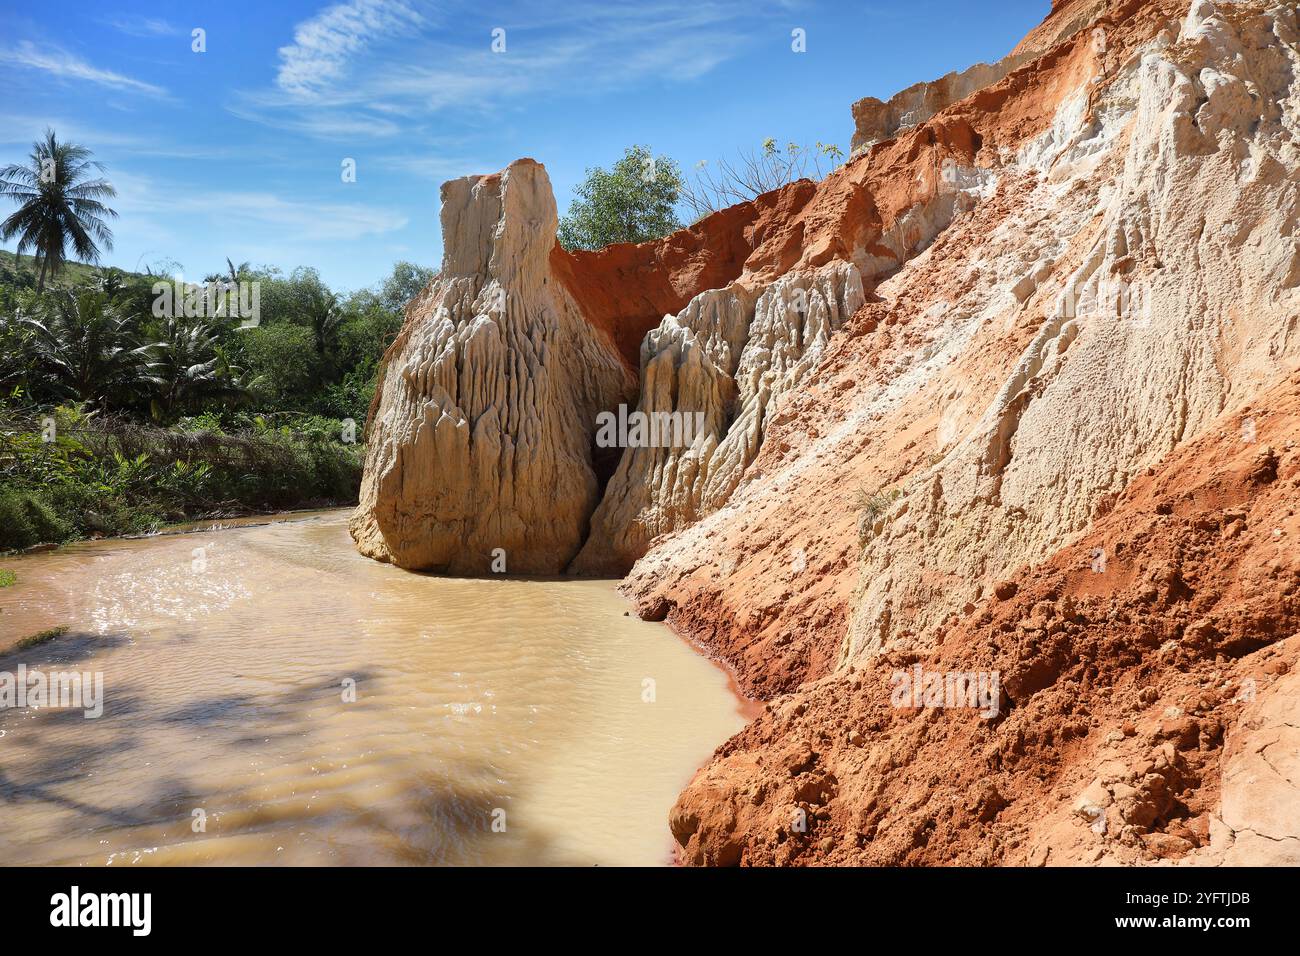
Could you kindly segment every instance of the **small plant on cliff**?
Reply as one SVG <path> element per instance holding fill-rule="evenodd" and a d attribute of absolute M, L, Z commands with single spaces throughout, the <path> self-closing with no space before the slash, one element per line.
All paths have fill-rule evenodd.
<path fill-rule="evenodd" d="M 864 488 L 859 488 L 855 500 L 857 510 L 864 512 L 871 521 L 883 514 L 893 502 L 897 501 L 901 496 L 901 490 L 897 488 L 879 491 L 873 494 L 868 494 Z"/>
<path fill-rule="evenodd" d="M 682 227 L 675 210 L 684 183 L 680 169 L 674 161 L 664 156 L 655 157 L 649 147 L 631 146 L 609 171 L 599 167 L 587 169 L 586 179 L 576 188 L 576 197 L 559 225 L 558 239 L 566 249 L 598 249 L 614 243 L 638 243 L 660 238 Z"/>

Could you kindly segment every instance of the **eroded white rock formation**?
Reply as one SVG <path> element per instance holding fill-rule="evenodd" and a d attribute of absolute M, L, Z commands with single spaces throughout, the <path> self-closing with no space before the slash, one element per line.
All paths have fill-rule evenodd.
<path fill-rule="evenodd" d="M 706 425 L 690 446 L 627 449 L 592 520 L 591 536 L 574 566 L 575 571 L 624 570 L 643 554 L 653 537 L 680 529 L 724 505 L 759 452 L 772 410 L 782 395 L 796 388 L 820 357 L 830 337 L 863 302 L 862 280 L 853 264 L 837 261 L 818 270 L 787 274 L 756 296 L 739 284 L 699 294 L 678 316 L 669 316 L 647 336 L 642 349 L 640 411 L 647 415 L 703 412 Z"/>
<path fill-rule="evenodd" d="M 546 574 L 562 572 L 581 546 L 600 491 L 590 460 L 597 413 L 631 399 L 635 382 L 606 336 L 589 325 L 549 267 L 558 223 L 554 199 L 544 168 L 531 160 L 518 160 L 500 174 L 457 179 L 442 186 L 442 227 L 445 249 L 440 277 L 411 305 L 405 329 L 387 354 L 377 407 L 372 418 L 360 503 L 350 527 L 362 553 L 406 567 L 469 574 L 505 569 L 509 573 Z"/>

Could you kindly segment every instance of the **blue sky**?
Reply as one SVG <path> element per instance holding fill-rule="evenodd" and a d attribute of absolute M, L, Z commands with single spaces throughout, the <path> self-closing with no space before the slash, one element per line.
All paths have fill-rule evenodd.
<path fill-rule="evenodd" d="M 497 170 L 522 155 L 547 165 L 562 214 L 587 166 L 611 164 L 632 143 L 648 144 L 688 168 L 764 141 L 834 142 L 847 151 L 852 126 L 849 104 L 866 94 L 884 98 L 912 83 L 1002 56 L 1048 12 L 1049 0 L 926 0 L 829 3 L 751 0 L 645 0 L 629 3 L 565 2 L 514 4 L 377 0 L 191 3 L 29 2 L 0 1 L 0 166 L 23 160 L 45 125 L 93 149 L 118 191 L 115 249 L 104 260 L 129 270 L 172 259 L 190 280 L 221 268 L 225 256 L 283 268 L 313 264 L 333 286 L 351 290 L 378 281 L 398 258 L 435 266 L 441 258 L 437 188 L 446 178 Z M 791 30 L 805 30 L 807 52 L 791 51 Z M 341 163 L 356 160 L 356 182 L 342 182 Z M 504 29 L 505 52 L 492 52 L 493 29 Z M 205 31 L 206 52 L 192 52 L 195 28 Z"/>

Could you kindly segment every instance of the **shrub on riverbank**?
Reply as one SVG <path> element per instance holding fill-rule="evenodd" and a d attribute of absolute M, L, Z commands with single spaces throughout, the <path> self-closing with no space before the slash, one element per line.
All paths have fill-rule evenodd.
<path fill-rule="evenodd" d="M 356 501 L 361 473 L 361 447 L 344 442 L 344 423 L 311 416 L 273 426 L 261 417 L 239 422 L 229 432 L 216 420 L 183 422 L 181 427 L 162 429 L 123 418 L 87 415 L 67 406 L 53 411 L 0 412 L 0 551 L 96 535 L 146 533 L 172 522 L 272 511 L 346 504 Z"/>
<path fill-rule="evenodd" d="M 43 496 L 38 492 L 0 485 L 0 550 L 11 550 L 29 547 L 43 542 L 64 540 L 71 537 L 71 527 L 58 519 Z"/>

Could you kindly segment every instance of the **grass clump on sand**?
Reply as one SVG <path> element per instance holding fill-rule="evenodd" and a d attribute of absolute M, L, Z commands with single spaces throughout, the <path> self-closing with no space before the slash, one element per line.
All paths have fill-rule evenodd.
<path fill-rule="evenodd" d="M 21 640 L 14 645 L 14 650 L 23 651 L 41 645 L 65 635 L 69 630 L 69 626 L 63 625 L 44 630 Z"/>
<path fill-rule="evenodd" d="M 859 488 L 854 501 L 856 509 L 861 512 L 865 512 L 869 519 L 873 520 L 882 515 L 895 502 L 901 497 L 901 490 L 896 488 L 878 491 L 874 494 L 867 493 L 865 489 Z"/>

